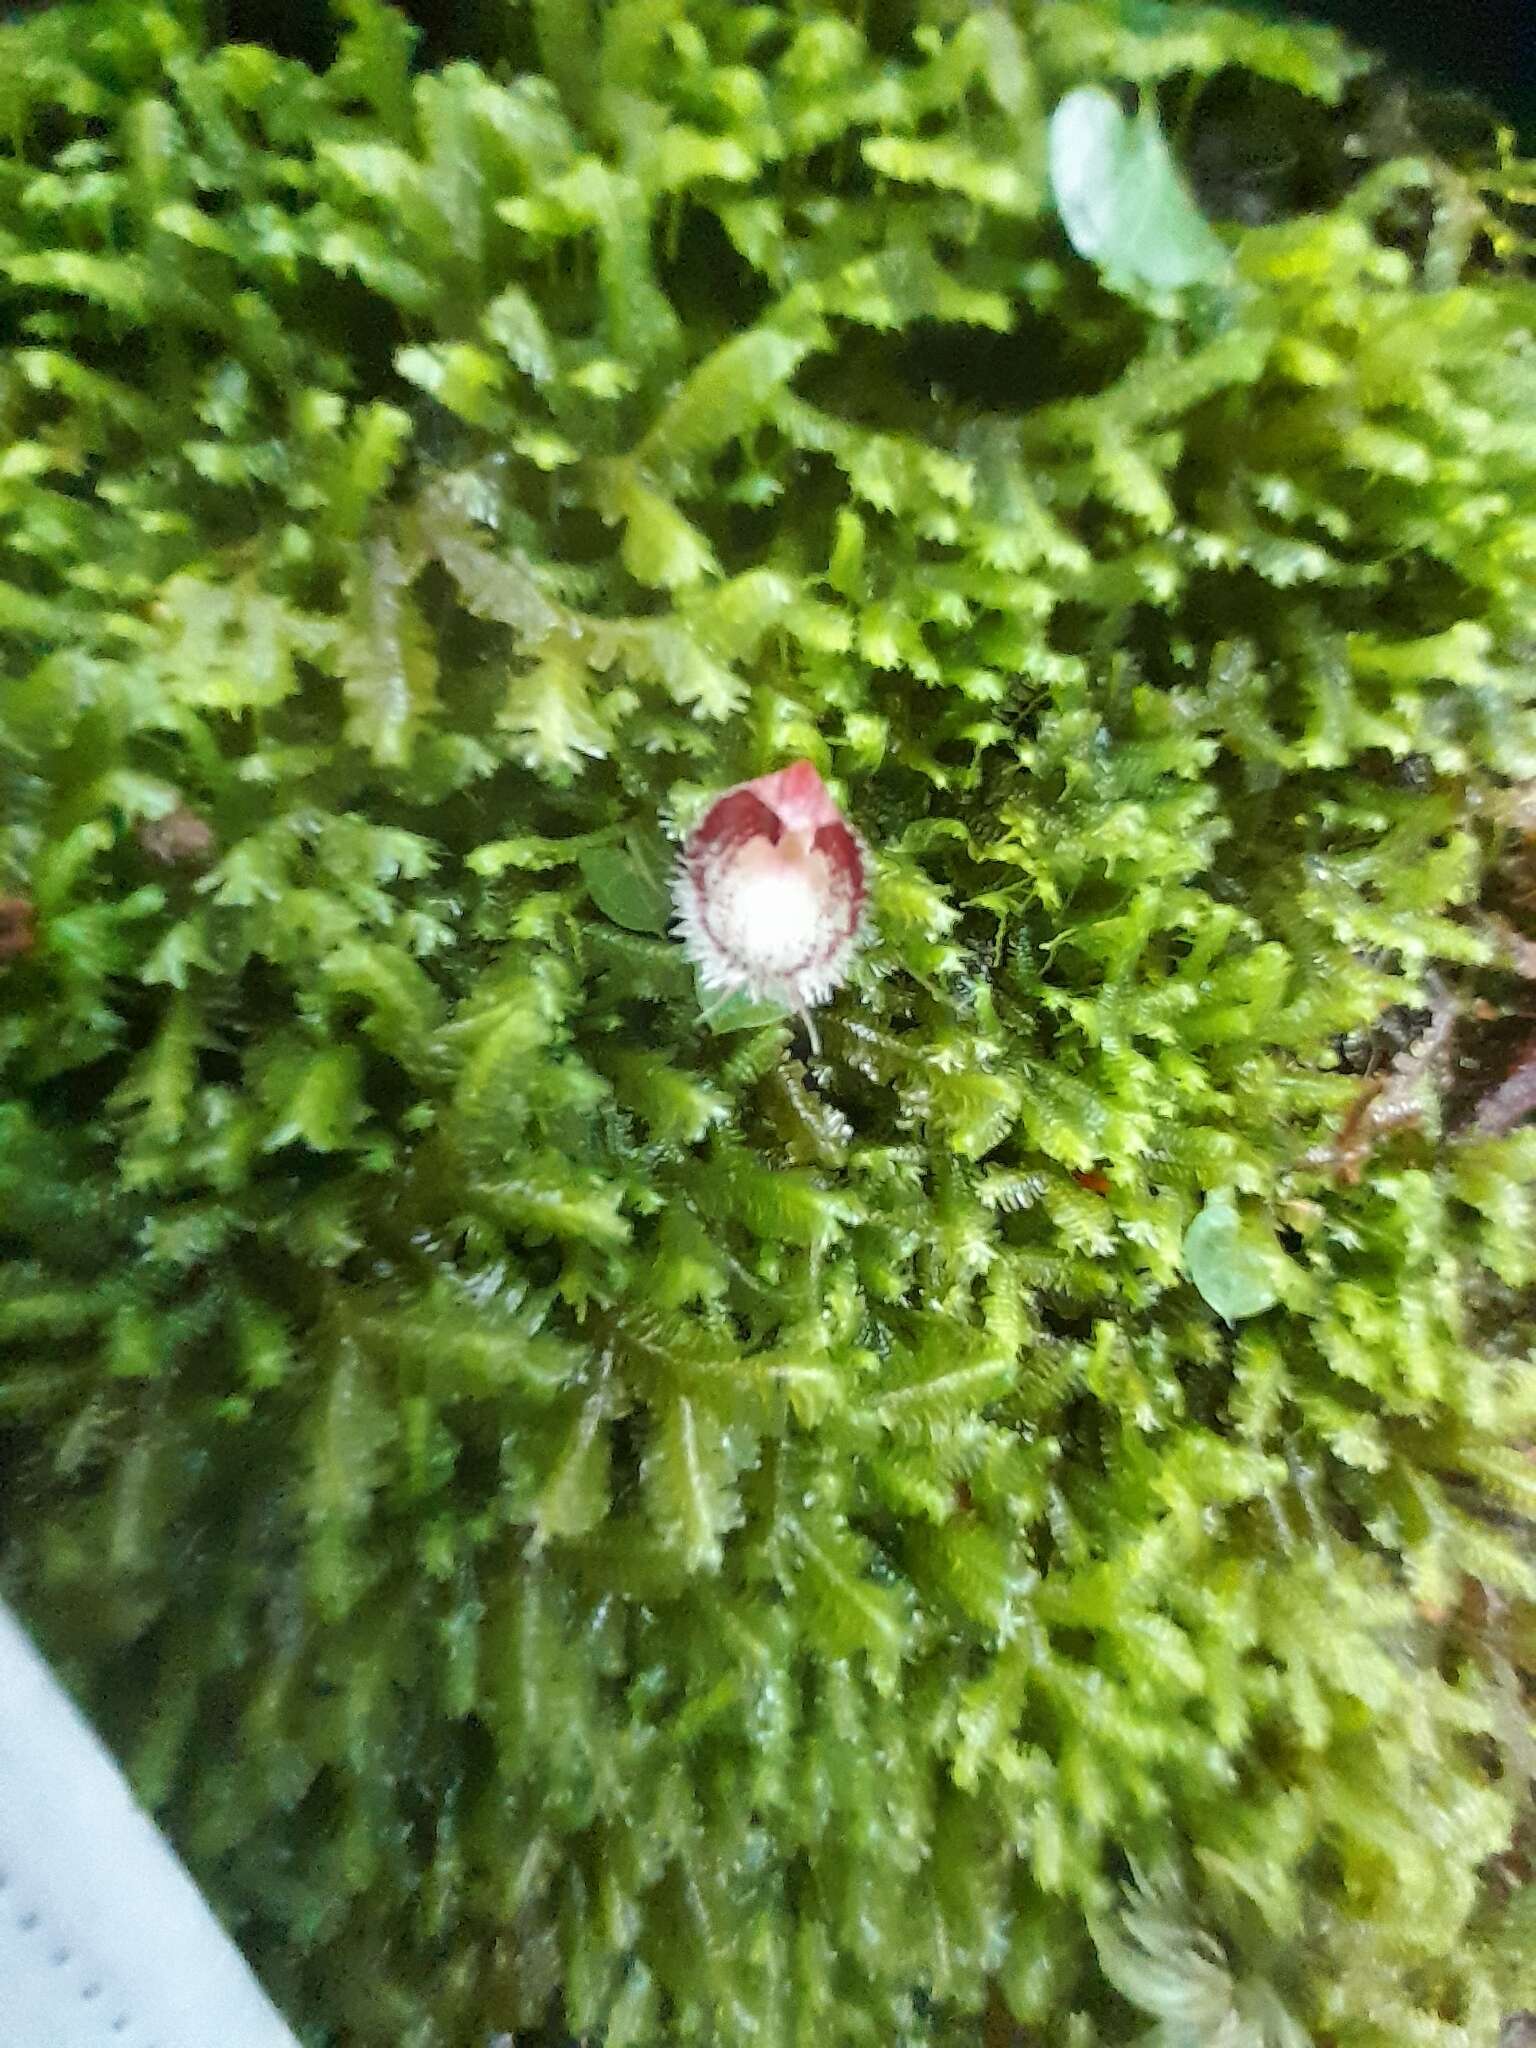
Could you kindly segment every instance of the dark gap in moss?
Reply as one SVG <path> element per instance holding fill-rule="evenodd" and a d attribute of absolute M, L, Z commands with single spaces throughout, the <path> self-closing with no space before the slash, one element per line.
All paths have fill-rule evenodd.
<path fill-rule="evenodd" d="M 1180 135 L 1180 103 L 1187 88 L 1180 83 L 1164 93 L 1164 119 L 1175 138 L 1202 209 L 1215 219 L 1255 226 L 1334 205 L 1360 175 L 1360 162 L 1347 151 L 1348 131 L 1333 108 L 1298 90 L 1229 66 L 1202 85 L 1185 133 Z"/>
<path fill-rule="evenodd" d="M 1005 413 L 1027 395 L 1030 405 L 1041 405 L 1078 394 L 1089 371 L 1080 351 L 1068 345 L 1065 331 L 1055 322 L 1036 316 L 1007 332 L 922 320 L 911 324 L 893 341 L 894 375 L 918 397 L 974 411 Z"/>
<path fill-rule="evenodd" d="M 860 130 L 848 129 L 829 142 L 813 150 L 801 160 L 798 176 L 790 187 L 792 192 L 814 191 L 818 199 L 834 194 L 842 200 L 856 202 L 871 199 L 878 190 L 880 180 L 864 158 L 861 146 L 864 136 Z"/>
<path fill-rule="evenodd" d="M 136 1032 L 119 1040 L 109 1052 L 84 1065 L 76 1066 L 38 1083 L 32 1094 L 30 1107 L 40 1125 L 60 1131 L 77 1130 L 89 1124 L 121 1080 L 124 1068 L 149 1044 L 154 1031 L 147 1013 Z"/>
<path fill-rule="evenodd" d="M 452 1411 L 457 1449 L 451 1486 L 459 1512 L 467 1503 L 476 1508 L 493 1505 L 505 1492 L 505 1479 L 502 1469 L 502 1435 L 497 1426 L 498 1394 L 491 1392 L 452 1404 Z"/>
<path fill-rule="evenodd" d="M 872 53 L 882 57 L 898 57 L 910 61 L 919 55 L 913 39 L 929 11 L 922 0 L 863 0 L 854 12 Z"/>
<path fill-rule="evenodd" d="M 558 512 L 555 530 L 558 538 L 559 558 L 562 564 L 579 566 L 605 564 L 613 560 L 622 545 L 622 527 L 608 522 L 593 508 L 567 504 Z M 665 602 L 664 597 L 647 592 L 636 598 L 636 610 L 660 608 Z"/>
<path fill-rule="evenodd" d="M 837 349 L 810 359 L 800 371 L 800 393 L 810 404 L 841 419 L 877 430 L 900 431 L 912 428 L 920 417 L 921 400 L 896 373 L 898 351 L 889 337 L 843 323 L 832 323 L 838 336 Z"/>
<path fill-rule="evenodd" d="M 675 218 L 658 222 L 653 232 L 653 258 L 658 282 L 680 319 L 701 338 L 715 334 L 722 340 L 756 321 L 774 304 L 775 294 L 767 279 L 746 260 L 726 231 L 713 206 L 694 202 L 680 203 Z"/>
<path fill-rule="evenodd" d="M 293 5 L 290 0 L 214 0 L 211 46 L 227 41 L 256 43 L 285 58 L 295 60 L 320 71 L 334 63 L 340 32 L 339 11 L 323 4 Z"/>
<path fill-rule="evenodd" d="M 776 500 L 759 505 L 738 502 L 726 505 L 710 527 L 725 574 L 736 574 L 752 568 L 769 558 L 772 547 L 784 524 L 784 515 Z"/>
<path fill-rule="evenodd" d="M 515 75 L 539 70 L 538 46 L 530 7 L 501 0 L 390 0 L 395 9 L 419 30 L 413 70 L 436 70 L 453 61 L 470 61 Z M 252 16 L 291 12 L 286 0 L 231 0 L 231 4 L 244 4 Z"/>
<path fill-rule="evenodd" d="M 409 410 L 425 404 L 415 387 L 403 386 L 393 364 L 398 349 L 417 336 L 410 316 L 357 281 L 326 270 L 323 275 L 309 274 L 303 288 L 303 324 L 313 329 L 318 347 L 348 364 L 347 388 L 362 398 L 387 393 L 395 403 Z M 284 308 L 274 293 L 271 303 L 286 313 L 294 309 Z"/>

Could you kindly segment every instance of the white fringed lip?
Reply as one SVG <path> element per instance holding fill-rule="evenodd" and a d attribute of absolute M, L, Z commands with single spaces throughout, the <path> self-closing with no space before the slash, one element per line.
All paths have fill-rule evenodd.
<path fill-rule="evenodd" d="M 705 986 L 772 1001 L 801 1012 L 825 1000 L 842 981 L 859 940 L 868 899 L 864 849 L 810 762 L 802 760 L 774 773 L 734 786 L 715 799 L 685 844 L 673 888 L 679 929 Z"/>

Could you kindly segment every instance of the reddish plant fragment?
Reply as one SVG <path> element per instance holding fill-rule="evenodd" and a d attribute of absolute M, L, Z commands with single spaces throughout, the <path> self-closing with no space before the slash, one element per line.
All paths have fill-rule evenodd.
<path fill-rule="evenodd" d="M 1482 921 L 1489 936 L 1498 944 L 1502 958 L 1500 962 L 1523 979 L 1536 980 L 1536 941 L 1526 937 L 1509 919 L 1497 914 L 1488 914 Z"/>
<path fill-rule="evenodd" d="M 1436 1072 L 1447 1062 L 1457 1019 L 1456 1003 L 1441 989 L 1432 997 L 1430 1021 L 1420 1040 L 1395 1058 L 1387 1072 L 1364 1081 L 1334 1142 L 1306 1154 L 1302 1165 L 1330 1170 L 1340 1185 L 1356 1185 L 1377 1143 L 1395 1131 L 1421 1124 L 1428 1104 L 1427 1094 Z"/>
<path fill-rule="evenodd" d="M 868 904 L 865 851 L 811 763 L 803 761 L 731 788 L 717 797 L 686 842 L 674 887 L 679 927 L 704 985 L 805 1011 L 828 997 L 844 978 L 859 941 Z"/>
<path fill-rule="evenodd" d="M 185 805 L 178 805 L 162 817 L 141 821 L 135 835 L 141 848 L 147 855 L 165 865 L 201 863 L 212 854 L 215 844 L 215 835 L 211 826 L 197 813 Z"/>
<path fill-rule="evenodd" d="M 1513 1131 L 1536 1114 L 1536 1037 L 1523 1046 L 1505 1080 L 1481 1100 L 1469 1127 L 1471 1133 L 1480 1136 L 1501 1136 Z"/>
<path fill-rule="evenodd" d="M 36 942 L 35 909 L 30 900 L 20 897 L 0 897 L 0 964 L 31 952 Z"/>

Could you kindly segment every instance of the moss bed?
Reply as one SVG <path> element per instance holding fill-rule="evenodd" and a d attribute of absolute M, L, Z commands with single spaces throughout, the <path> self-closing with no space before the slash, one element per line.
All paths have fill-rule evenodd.
<path fill-rule="evenodd" d="M 194 5 L 57 5 L 0 32 L 0 1577 L 311 2048 L 483 2048 L 490 2039 L 731 2048 L 1487 2048 L 1536 1990 L 1532 1790 L 1536 1008 L 1536 184 L 1492 121 L 1406 91 L 1326 29 L 1156 1 L 504 0 L 430 48 L 381 0 L 344 0 L 316 62 L 224 40 Z M 871 850 L 870 942 L 817 1019 L 703 1007 L 664 901 L 678 842 L 717 790 L 808 758 Z M 1100 245 L 1057 199 L 1050 142 L 1083 89 L 1164 180 L 1158 219 Z"/>

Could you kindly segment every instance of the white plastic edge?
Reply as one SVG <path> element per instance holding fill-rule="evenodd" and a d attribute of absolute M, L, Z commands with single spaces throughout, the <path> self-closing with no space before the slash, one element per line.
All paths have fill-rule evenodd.
<path fill-rule="evenodd" d="M 0 1604 L 0 2048 L 299 2048 L 172 1851 L 140 1808 L 113 1760 L 53 1677 L 14 1617 Z"/>

